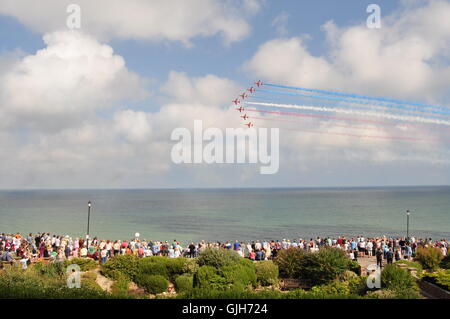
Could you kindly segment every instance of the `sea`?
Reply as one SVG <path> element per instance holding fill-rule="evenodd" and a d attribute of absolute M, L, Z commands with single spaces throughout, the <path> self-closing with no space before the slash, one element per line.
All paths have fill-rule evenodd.
<path fill-rule="evenodd" d="M 150 189 L 98 190 L 8 190 L 0 191 L 0 232 L 11 233 L 47 232 L 74 237 L 86 236 L 88 220 L 88 201 L 92 202 L 89 224 L 91 237 L 106 239 L 131 239 L 139 232 L 139 239 L 166 241 L 178 240 L 185 243 L 193 241 L 235 241 L 298 239 L 332 236 L 407 236 L 407 213 L 409 209 L 409 235 L 415 237 L 450 238 L 450 186 L 430 187 L 377 187 L 355 188 L 293 188 L 221 189 Z"/>

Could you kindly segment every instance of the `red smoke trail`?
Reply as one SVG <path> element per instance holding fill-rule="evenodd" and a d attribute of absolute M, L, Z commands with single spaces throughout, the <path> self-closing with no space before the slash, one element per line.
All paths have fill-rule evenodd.
<path fill-rule="evenodd" d="M 347 121 L 366 123 L 373 124 L 378 124 L 392 126 L 410 127 L 419 128 L 429 128 L 429 125 L 411 124 L 406 124 L 395 122 L 384 121 L 368 120 L 361 119 L 350 117 L 329 116 L 325 115 L 305 113 L 286 112 L 280 111 L 274 111 L 264 110 L 245 108 L 245 111 L 263 113 L 270 114 L 285 115 L 290 116 L 305 117 L 314 118 L 331 119 Z M 450 127 L 435 127 L 436 129 L 441 130 L 450 130 Z"/>

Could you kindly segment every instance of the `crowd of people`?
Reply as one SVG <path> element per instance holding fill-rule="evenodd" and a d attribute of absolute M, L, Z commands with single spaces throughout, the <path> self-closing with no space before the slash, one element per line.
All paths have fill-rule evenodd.
<path fill-rule="evenodd" d="M 141 257 L 156 256 L 165 256 L 169 258 L 186 257 L 195 257 L 203 250 L 207 248 L 220 248 L 234 250 L 242 257 L 257 261 L 274 259 L 280 250 L 291 248 L 314 252 L 326 247 L 332 247 L 341 249 L 346 252 L 351 259 L 356 261 L 360 258 L 376 256 L 377 262 L 381 267 L 384 259 L 388 264 L 401 259 L 412 259 L 415 255 L 417 247 L 424 246 L 431 246 L 439 248 L 444 256 L 447 256 L 449 243 L 444 239 L 438 240 L 428 239 L 379 237 L 367 238 L 361 235 L 353 238 L 347 238 L 341 235 L 337 238 L 325 237 L 312 238 L 308 240 L 298 239 L 269 240 L 246 242 L 237 241 L 233 242 L 207 242 L 203 241 L 196 243 L 192 242 L 184 246 L 177 240 L 169 241 L 149 241 L 136 239 L 128 240 L 106 240 L 95 238 L 90 239 L 80 238 L 73 238 L 69 236 L 52 235 L 48 233 L 29 234 L 24 236 L 19 233 L 15 234 L 1 233 L 0 238 L 0 260 L 4 262 L 19 262 L 25 270 L 30 263 L 46 259 L 58 261 L 80 257 L 93 259 L 104 263 L 113 256 L 131 254 Z"/>

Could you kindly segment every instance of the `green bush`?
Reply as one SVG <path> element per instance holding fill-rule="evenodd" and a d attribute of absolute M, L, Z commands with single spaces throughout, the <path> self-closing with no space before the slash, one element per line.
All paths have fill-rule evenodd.
<path fill-rule="evenodd" d="M 191 258 L 187 258 L 183 266 L 183 274 L 189 274 L 194 275 L 198 270 L 199 266 L 196 259 Z"/>
<path fill-rule="evenodd" d="M 230 289 L 226 290 L 213 290 L 205 288 L 195 288 L 183 294 L 181 294 L 176 298 L 181 299 L 239 299 L 278 299 L 282 298 L 283 294 L 279 291 L 274 290 L 258 291 L 259 292 L 251 291 L 242 291 Z"/>
<path fill-rule="evenodd" d="M 138 285 L 143 288 L 148 292 L 154 294 L 156 294 L 161 293 L 166 291 L 168 287 L 168 282 L 166 278 L 160 275 L 158 275 L 140 274 L 136 276 L 135 280 Z"/>
<path fill-rule="evenodd" d="M 288 248 L 290 249 L 280 250 L 278 253 L 274 261 L 277 266 L 278 264 L 279 270 L 279 274 L 281 278 L 297 278 L 300 276 L 301 266 L 302 259 L 305 257 L 306 253 L 300 249 Z"/>
<path fill-rule="evenodd" d="M 80 268 L 81 271 L 88 271 L 96 268 L 98 264 L 96 261 L 91 258 L 72 258 L 74 259 L 64 261 L 64 266 L 67 267 L 72 264 L 77 264 Z"/>
<path fill-rule="evenodd" d="M 198 262 L 199 266 L 211 266 L 215 268 L 221 268 L 227 266 L 238 264 L 240 263 L 242 258 L 236 252 L 232 250 L 223 249 L 219 248 L 207 248 L 200 253 L 198 258 Z"/>
<path fill-rule="evenodd" d="M 350 294 L 362 296 L 366 294 L 368 290 L 367 281 L 367 276 L 357 276 L 347 280 L 350 292 Z"/>
<path fill-rule="evenodd" d="M 111 291 L 113 295 L 118 296 L 127 296 L 128 294 L 128 289 L 130 281 L 128 277 L 120 272 L 116 272 L 115 275 L 115 280 L 111 287 Z"/>
<path fill-rule="evenodd" d="M 326 284 L 338 278 L 343 273 L 350 268 L 351 265 L 350 260 L 342 250 L 334 248 L 326 248 L 321 250 L 318 252 L 305 254 L 300 263 L 300 273 L 299 278 L 313 286 Z"/>
<path fill-rule="evenodd" d="M 321 296 L 325 298 L 328 296 L 345 296 L 350 295 L 350 289 L 348 283 L 346 283 L 335 280 L 325 285 L 319 286 L 314 286 L 310 291 L 310 292 L 318 297 Z"/>
<path fill-rule="evenodd" d="M 213 289 L 218 290 L 226 290 L 229 286 L 227 280 L 218 273 L 217 269 L 211 266 L 204 265 L 200 267 L 197 272 L 194 276 L 194 287 L 203 288 Z"/>
<path fill-rule="evenodd" d="M 416 282 L 416 279 L 408 273 L 408 271 L 401 268 L 396 265 L 386 265 L 383 269 L 381 273 L 381 282 L 382 288 L 394 291 L 399 298 L 405 298 L 418 297 L 418 293 L 419 289 Z"/>
<path fill-rule="evenodd" d="M 109 278 L 114 279 L 117 277 L 117 271 L 127 276 L 132 281 L 139 272 L 139 258 L 133 255 L 118 255 L 111 258 L 103 265 L 101 270 L 102 274 Z"/>
<path fill-rule="evenodd" d="M 0 298 L 8 298 L 23 299 L 27 298 L 38 299 L 87 299 L 110 298 L 111 296 L 94 285 L 86 282 L 87 279 L 82 280 L 81 288 L 68 288 L 64 277 L 55 277 L 43 276 L 37 271 L 30 269 L 24 271 L 12 268 L 7 271 L 0 272 Z"/>
<path fill-rule="evenodd" d="M 165 257 L 161 257 L 157 256 L 157 258 L 150 257 L 139 260 L 139 274 L 154 275 L 158 275 L 162 276 L 167 279 L 169 279 L 169 274 L 166 266 L 166 262 L 163 258 L 167 258 Z"/>
<path fill-rule="evenodd" d="M 443 257 L 442 251 L 438 248 L 434 247 L 418 247 L 416 250 L 416 255 L 415 260 L 419 262 L 423 267 L 425 269 L 431 270 L 435 270 L 438 269 Z"/>
<path fill-rule="evenodd" d="M 431 282 L 448 291 L 450 291 L 450 270 L 443 270 L 433 273 L 425 274 L 423 277 L 424 280 Z"/>
<path fill-rule="evenodd" d="M 393 290 L 387 289 L 382 289 L 380 290 L 372 291 L 368 292 L 367 296 L 367 299 L 398 299 L 397 292 Z"/>
<path fill-rule="evenodd" d="M 39 274 L 47 277 L 56 278 L 60 278 L 64 277 L 66 273 L 66 269 L 63 263 L 59 262 L 53 262 L 46 264 L 41 263 L 43 262 L 38 262 L 34 265 L 33 270 Z"/>
<path fill-rule="evenodd" d="M 361 274 L 361 267 L 358 262 L 350 260 L 349 261 L 348 269 L 353 272 L 357 275 L 360 276 Z"/>
<path fill-rule="evenodd" d="M 86 272 L 88 273 L 83 273 L 81 280 L 81 287 L 87 287 L 92 290 L 101 292 L 104 290 L 96 283 L 97 274 L 92 272 Z"/>
<path fill-rule="evenodd" d="M 444 257 L 441 262 L 440 266 L 444 269 L 450 269 L 450 254 L 446 254 L 448 255 Z"/>
<path fill-rule="evenodd" d="M 422 265 L 418 262 L 416 262 L 408 260 L 400 260 L 394 263 L 397 265 L 400 264 L 406 265 L 409 268 L 415 268 L 416 270 L 417 276 L 420 277 L 422 276 L 423 269 Z"/>
<path fill-rule="evenodd" d="M 143 258 L 139 260 L 139 272 L 154 275 L 159 275 L 163 276 L 167 279 L 173 281 L 178 276 L 195 269 L 192 265 L 192 262 L 187 258 L 182 257 L 174 258 L 170 258 L 159 256 L 154 256 L 150 257 Z"/>
<path fill-rule="evenodd" d="M 193 276 L 191 275 L 186 274 L 178 276 L 175 280 L 175 283 L 176 289 L 178 293 L 185 293 L 191 291 L 193 288 Z"/>
<path fill-rule="evenodd" d="M 260 261 L 255 264 L 256 270 L 256 274 L 258 283 L 262 286 L 267 286 L 276 285 L 278 282 L 278 277 L 279 273 L 278 266 L 271 261 Z"/>
<path fill-rule="evenodd" d="M 178 257 L 176 258 L 168 258 L 166 262 L 166 266 L 169 276 L 170 279 L 173 280 L 178 276 L 183 274 L 187 271 L 184 270 L 189 268 L 185 265 L 190 262 L 189 258 L 182 257 Z"/>
<path fill-rule="evenodd" d="M 199 288 L 194 288 L 188 293 L 179 295 L 177 298 L 184 299 L 239 299 L 243 300 L 254 299 L 326 299 L 343 299 L 358 298 L 358 296 L 349 294 L 327 294 L 327 290 L 333 290 L 329 288 L 316 289 L 316 292 L 307 291 L 300 289 L 284 293 L 278 290 L 268 289 L 260 291 L 246 291 L 228 290 L 222 291 Z M 340 289 L 334 289 L 337 291 Z"/>
<path fill-rule="evenodd" d="M 226 280 L 230 288 L 238 290 L 242 290 L 246 287 L 250 286 L 255 287 L 256 285 L 257 279 L 254 267 L 249 267 L 245 265 L 239 264 L 241 265 L 236 265 L 226 266 L 220 269 L 220 273 Z"/>

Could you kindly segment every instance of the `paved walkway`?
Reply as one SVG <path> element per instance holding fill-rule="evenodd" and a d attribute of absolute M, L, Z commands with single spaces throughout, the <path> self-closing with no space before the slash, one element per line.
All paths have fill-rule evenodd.
<path fill-rule="evenodd" d="M 368 266 L 372 264 L 375 264 L 376 266 L 376 257 L 374 256 L 366 256 L 362 257 L 358 257 L 358 263 L 360 264 L 361 268 L 361 275 L 366 275 L 366 271 Z"/>

